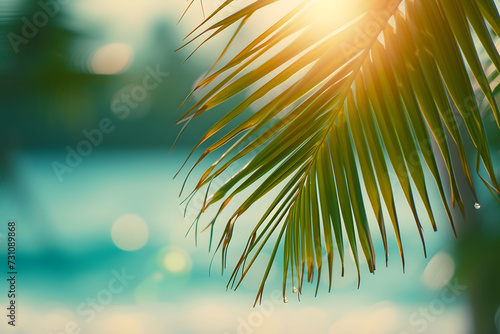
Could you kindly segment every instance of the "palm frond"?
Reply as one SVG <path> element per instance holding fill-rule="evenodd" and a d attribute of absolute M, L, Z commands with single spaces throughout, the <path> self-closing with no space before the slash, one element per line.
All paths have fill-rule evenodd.
<path fill-rule="evenodd" d="M 412 214 L 425 251 L 421 220 L 417 210 L 416 199 L 422 202 L 433 230 L 438 230 L 436 221 L 428 194 L 430 183 L 425 178 L 426 169 L 432 176 L 447 216 L 454 231 L 453 209 L 457 206 L 464 216 L 463 190 L 476 194 L 464 145 L 464 135 L 471 139 L 477 150 L 475 169 L 495 198 L 500 193 L 477 100 L 483 98 L 500 127 L 500 114 L 478 50 L 484 50 L 495 69 L 500 71 L 500 57 L 490 31 L 500 34 L 500 18 L 493 0 L 349 0 L 350 9 L 331 22 L 329 13 L 318 16 L 330 0 L 304 0 L 280 18 L 227 62 L 218 65 L 229 48 L 224 49 L 215 66 L 194 89 L 209 91 L 190 107 L 178 123 L 190 121 L 252 86 L 259 86 L 256 90 L 218 120 L 204 135 L 189 156 L 218 132 L 221 138 L 213 140 L 193 166 L 197 166 L 211 152 L 222 150 L 218 159 L 202 176 L 193 192 L 208 186 L 202 211 L 219 204 L 216 216 L 206 228 L 213 229 L 219 215 L 236 195 L 245 191 L 250 193 L 228 220 L 218 245 L 225 266 L 228 248 L 239 217 L 273 189 L 278 191 L 249 236 L 247 245 L 231 276 L 228 286 L 237 287 L 266 245 L 272 241 L 275 245 L 256 300 L 262 297 L 265 282 L 277 255 L 283 253 L 283 294 L 284 298 L 290 276 L 302 293 L 303 282 L 311 282 L 317 272 L 317 291 L 323 267 L 322 256 L 326 251 L 330 289 L 332 282 L 334 252 L 338 254 L 344 271 L 344 242 L 348 243 L 359 273 L 360 256 L 365 257 L 370 273 L 376 269 L 375 253 L 366 210 L 372 210 L 383 242 L 386 260 L 388 253 L 386 223 L 391 224 L 398 244 L 404 270 L 404 255 L 391 175 L 395 174 Z M 271 10 L 276 0 L 256 0 L 246 7 L 216 21 L 216 15 L 234 0 L 226 0 L 214 14 L 209 16 L 192 34 L 199 33 L 189 43 L 206 35 L 206 41 L 235 25 L 237 29 L 229 44 L 238 39 L 238 34 L 258 10 Z M 231 166 L 243 166 L 221 187 L 210 193 L 210 184 Z M 255 112 L 234 125 L 249 107 L 260 101 L 268 101 Z M 445 189 L 437 161 L 439 154 L 443 160 L 450 189 Z M 457 170 L 465 176 L 470 189 L 460 189 L 457 180 Z M 451 149 L 459 151 L 460 163 L 458 167 L 452 160 Z M 265 96 L 280 87 L 282 92 L 269 101 Z M 279 43 L 287 39 L 292 40 L 284 47 Z M 283 110 L 288 111 L 282 117 L 276 118 Z M 473 83 L 481 89 L 475 94 Z"/>

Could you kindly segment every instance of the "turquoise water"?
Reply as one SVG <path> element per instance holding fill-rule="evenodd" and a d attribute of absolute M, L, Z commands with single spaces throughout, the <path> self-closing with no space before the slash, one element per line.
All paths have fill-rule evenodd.
<path fill-rule="evenodd" d="M 11 173 L 0 193 L 2 220 L 16 219 L 18 231 L 18 326 L 1 331 L 8 333 L 76 333 L 134 333 L 394 333 L 443 333 L 470 333 L 471 322 L 465 289 L 452 277 L 455 271 L 452 246 L 454 238 L 444 216 L 438 213 L 439 233 L 433 233 L 428 223 L 424 226 L 429 259 L 423 257 L 422 247 L 412 222 L 402 203 L 402 229 L 407 265 L 403 274 L 394 236 L 389 237 L 390 252 L 389 267 L 384 266 L 381 238 L 374 233 L 378 267 L 374 276 L 363 265 L 361 285 L 358 291 L 353 261 L 347 258 L 345 278 L 336 269 L 332 293 L 327 293 L 327 279 L 323 280 L 318 297 L 314 297 L 314 285 L 307 286 L 300 297 L 290 291 L 288 295 L 289 303 L 283 303 L 280 292 L 282 269 L 280 258 L 272 269 L 261 306 L 252 307 L 263 270 L 257 266 L 237 292 L 224 290 L 229 274 L 220 275 L 220 254 L 216 255 L 210 277 L 208 268 L 213 254 L 208 252 L 208 234 L 200 233 L 197 247 L 192 233 L 186 236 L 195 207 L 188 208 L 185 219 L 178 194 L 183 178 L 172 179 L 186 153 L 181 150 L 169 156 L 165 150 L 135 151 L 109 151 L 96 149 L 60 181 L 52 167 L 53 161 L 64 162 L 65 150 L 35 151 L 13 154 L 10 161 Z M 263 202 L 238 222 L 234 244 L 230 249 L 229 270 L 246 241 L 245 234 L 263 209 Z M 212 218 L 209 214 L 202 218 L 201 226 Z M 443 284 L 448 279 L 458 290 Z M 124 221 L 126 228 L 119 230 Z"/>

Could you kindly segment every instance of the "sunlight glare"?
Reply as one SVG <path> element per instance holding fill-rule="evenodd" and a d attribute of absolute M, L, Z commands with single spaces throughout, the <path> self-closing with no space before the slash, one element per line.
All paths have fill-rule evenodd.
<path fill-rule="evenodd" d="M 328 27 L 334 27 L 336 28 L 342 26 L 349 18 L 353 18 L 357 11 L 357 0 L 316 0 L 311 7 L 311 13 L 312 15 L 311 20 L 317 25 Z"/>

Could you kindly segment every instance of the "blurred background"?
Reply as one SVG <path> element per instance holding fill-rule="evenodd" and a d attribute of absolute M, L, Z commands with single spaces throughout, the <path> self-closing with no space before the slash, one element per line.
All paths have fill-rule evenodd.
<path fill-rule="evenodd" d="M 428 256 L 426 260 L 410 212 L 403 201 L 399 203 L 407 272 L 403 273 L 394 236 L 389 238 L 389 268 L 384 267 L 382 239 L 374 237 L 379 264 L 374 276 L 364 266 L 359 290 L 353 261 L 347 261 L 344 278 L 337 269 L 331 294 L 325 279 L 316 298 L 313 285 L 299 297 L 291 292 L 285 304 L 280 296 L 282 268 L 280 259 L 272 269 L 261 306 L 252 308 L 269 250 L 236 292 L 225 289 L 229 274 L 221 275 L 220 254 L 215 255 L 210 276 L 208 271 L 214 252 L 208 253 L 209 233 L 199 234 L 196 246 L 194 232 L 187 233 L 203 199 L 196 198 L 185 208 L 178 195 L 188 168 L 172 179 L 203 132 L 233 103 L 220 107 L 193 122 L 170 155 L 169 150 L 181 128 L 173 125 L 187 109 L 178 110 L 195 83 L 211 66 L 227 41 L 224 36 L 206 44 L 185 63 L 194 46 L 175 52 L 183 43 L 183 39 L 204 17 L 198 1 L 177 26 L 188 2 L 179 0 L 81 0 L 44 0 L 38 1 L 0 0 L 0 113 L 0 254 L 6 256 L 7 221 L 17 221 L 18 315 L 16 327 L 8 326 L 4 315 L 0 324 L 0 333 L 90 333 L 94 334 L 191 333 L 298 333 L 400 333 L 500 333 L 500 242 L 499 207 L 477 178 L 479 205 L 464 191 L 467 225 L 457 213 L 458 241 L 454 237 L 444 212 L 437 212 L 439 233 L 433 233 L 429 221 L 424 222 Z M 265 207 L 263 203 L 240 219 L 228 266 L 234 265 L 250 228 Z M 489 114 L 485 116 L 495 166 L 500 166 L 500 135 Z M 258 17 L 242 31 L 243 40 L 261 30 L 272 11 Z M 6 266 L 0 264 L 0 306 L 7 307 Z M 204 13 L 211 13 L 223 0 L 204 0 Z M 189 191 L 208 164 L 209 159 L 186 184 Z M 206 226 L 212 215 L 202 216 L 200 226 Z M 468 143 L 472 161 L 475 157 L 472 145 Z"/>

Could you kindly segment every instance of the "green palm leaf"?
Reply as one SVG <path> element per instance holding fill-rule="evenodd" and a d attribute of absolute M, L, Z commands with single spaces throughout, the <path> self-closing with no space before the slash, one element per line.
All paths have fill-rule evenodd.
<path fill-rule="evenodd" d="M 500 33 L 500 18 L 493 0 L 350 0 L 350 9 L 330 23 L 329 0 L 304 0 L 224 64 L 218 65 L 228 49 L 224 50 L 216 64 L 193 91 L 206 89 L 207 93 L 194 103 L 178 123 L 186 123 L 253 86 L 258 85 L 258 89 L 221 117 L 205 134 L 190 154 L 218 133 L 218 139 L 212 141 L 194 165 L 193 169 L 211 152 L 222 150 L 218 159 L 201 177 L 193 193 L 207 187 L 202 211 L 218 204 L 217 214 L 207 227 L 213 230 L 219 215 L 236 195 L 245 191 L 249 194 L 228 220 L 218 245 L 225 266 L 228 248 L 239 217 L 273 189 L 278 192 L 255 226 L 228 283 L 236 289 L 267 243 L 275 245 L 256 300 L 262 297 L 265 282 L 277 254 L 283 254 L 283 293 L 284 299 L 290 277 L 301 293 L 304 282 L 312 282 L 315 272 L 318 286 L 323 268 L 322 253 L 327 253 L 330 288 L 332 281 L 334 252 L 338 252 L 343 270 L 344 260 L 344 242 L 349 243 L 359 275 L 359 256 L 363 256 L 371 273 L 375 270 L 376 262 L 367 210 L 373 210 L 387 257 L 387 224 L 391 224 L 397 240 L 404 269 L 404 255 L 390 174 L 393 170 L 413 215 L 419 236 L 424 243 L 421 220 L 417 211 L 416 199 L 422 202 L 433 229 L 438 230 L 428 194 L 429 182 L 424 176 L 425 170 L 429 171 L 437 187 L 445 211 L 454 230 L 453 214 L 445 194 L 450 193 L 452 206 L 464 213 L 461 191 L 470 191 L 476 196 L 462 136 L 469 136 L 478 151 L 474 169 L 494 196 L 498 197 L 499 189 L 477 100 L 482 96 L 500 126 L 500 116 L 488 78 L 483 70 L 484 62 L 500 71 L 500 58 L 490 32 Z M 276 0 L 258 0 L 222 19 L 215 18 L 234 1 L 227 0 L 194 31 L 200 33 L 188 43 L 207 35 L 206 41 L 235 25 L 236 31 L 229 44 L 236 40 L 243 27 L 257 11 L 271 9 Z M 243 166 L 221 187 L 211 192 L 210 184 L 232 166 Z M 450 189 L 445 189 L 436 159 L 439 154 L 444 161 Z M 470 189 L 458 189 L 456 169 L 463 171 Z M 250 116 L 243 112 L 259 100 L 267 102 Z M 458 149 L 461 166 L 456 166 L 451 157 L 450 149 Z M 282 92 L 269 101 L 265 96 L 280 86 Z M 479 58 L 479 50 L 485 50 L 487 60 Z M 474 93 L 473 82 L 481 91 Z M 284 40 L 291 40 L 286 46 L 280 46 Z M 463 122 L 467 131 L 459 131 Z"/>

